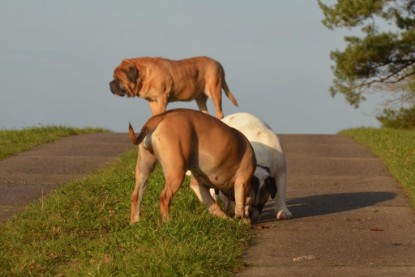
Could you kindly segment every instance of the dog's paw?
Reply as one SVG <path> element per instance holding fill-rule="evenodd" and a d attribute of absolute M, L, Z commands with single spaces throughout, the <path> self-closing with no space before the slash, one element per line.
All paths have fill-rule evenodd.
<path fill-rule="evenodd" d="M 289 219 L 293 218 L 293 216 L 291 212 L 287 209 L 286 208 L 281 210 L 277 213 L 276 214 L 276 219 L 279 220 Z"/>
<path fill-rule="evenodd" d="M 219 206 L 217 203 L 215 203 L 211 205 L 208 209 L 211 214 L 224 219 L 227 219 L 228 217 Z"/>
<path fill-rule="evenodd" d="M 242 223 L 249 225 L 252 224 L 252 220 L 249 218 L 243 217 L 245 218 L 241 218 Z"/>
<path fill-rule="evenodd" d="M 140 213 L 137 213 L 133 211 L 131 211 L 130 220 L 130 225 L 133 225 L 140 221 Z"/>
<path fill-rule="evenodd" d="M 130 220 L 129 224 L 131 225 L 135 225 L 138 221 L 139 220 Z"/>

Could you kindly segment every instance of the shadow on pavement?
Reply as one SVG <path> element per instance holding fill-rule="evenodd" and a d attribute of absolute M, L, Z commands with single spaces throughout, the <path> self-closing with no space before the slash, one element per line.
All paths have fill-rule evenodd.
<path fill-rule="evenodd" d="M 295 218 L 302 218 L 311 217 L 330 214 L 353 210 L 370 206 L 396 198 L 396 193 L 386 192 L 357 192 L 355 193 L 350 193 L 328 194 L 307 196 L 291 199 L 287 201 L 287 206 Z M 274 221 L 274 207 L 273 200 L 268 202 L 264 208 L 259 222 Z"/>

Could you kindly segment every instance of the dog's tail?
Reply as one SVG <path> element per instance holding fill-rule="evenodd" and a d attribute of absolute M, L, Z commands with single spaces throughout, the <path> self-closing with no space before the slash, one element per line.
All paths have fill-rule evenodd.
<path fill-rule="evenodd" d="M 225 79 L 223 79 L 222 87 L 226 95 L 235 106 L 239 106 L 238 105 L 236 98 L 233 95 L 226 83 Z"/>
<path fill-rule="evenodd" d="M 233 95 L 228 86 L 225 79 L 225 72 L 222 65 L 218 62 L 217 62 L 219 66 L 220 73 L 222 76 L 222 88 L 224 91 L 226 95 L 235 106 L 239 106 L 238 105 L 236 98 Z"/>
<path fill-rule="evenodd" d="M 164 118 L 164 114 L 160 114 L 152 117 L 145 123 L 140 132 L 140 133 L 136 136 L 133 128 L 130 122 L 129 125 L 129 135 L 131 140 L 134 145 L 139 145 L 144 139 L 147 135 L 152 133 L 157 127 Z"/>

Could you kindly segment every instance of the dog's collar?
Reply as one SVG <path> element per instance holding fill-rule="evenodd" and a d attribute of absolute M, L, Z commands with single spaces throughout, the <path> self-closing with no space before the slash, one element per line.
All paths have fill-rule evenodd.
<path fill-rule="evenodd" d="M 270 168 L 259 164 L 257 164 L 257 167 L 259 167 L 263 169 L 267 172 L 269 173 L 267 174 L 271 174 L 271 172 Z"/>

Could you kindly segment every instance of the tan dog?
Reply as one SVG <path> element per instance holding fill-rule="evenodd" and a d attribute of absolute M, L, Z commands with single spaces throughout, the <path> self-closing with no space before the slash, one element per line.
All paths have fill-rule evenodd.
<path fill-rule="evenodd" d="M 143 98 L 149 101 L 151 110 L 153 115 L 159 114 L 165 111 L 168 103 L 176 101 L 187 101 L 196 100 L 199 110 L 208 114 L 206 103 L 208 97 L 212 99 L 216 112 L 216 117 L 220 119 L 223 118 L 222 103 L 222 97 L 221 93 L 222 89 L 234 105 L 238 105 L 236 100 L 226 84 L 223 68 L 220 63 L 208 57 L 197 57 L 175 61 L 162 58 L 157 58 L 144 57 L 140 58 L 126 59 L 114 69 L 114 80 L 110 82 L 110 88 L 112 93 L 120 96 L 137 97 Z"/>
<path fill-rule="evenodd" d="M 166 181 L 164 188 L 160 196 L 160 207 L 163 219 L 168 219 L 168 210 L 172 196 L 178 191 L 185 177 L 186 169 L 192 173 L 190 185 L 200 201 L 207 207 L 212 214 L 222 217 L 227 217 L 209 193 L 209 188 L 216 188 L 235 200 L 235 216 L 245 219 L 251 208 L 255 210 L 255 189 L 251 189 L 251 180 L 256 167 L 256 163 L 254 151 L 245 136 L 235 129 L 231 128 L 217 119 L 198 111 L 187 109 L 174 109 L 152 117 L 145 123 L 137 137 L 136 137 L 130 124 L 129 131 L 130 137 L 133 143 L 138 146 L 138 155 L 136 169 L 136 184 L 132 195 L 131 210 L 131 224 L 139 221 L 143 194 L 148 179 L 154 168 L 155 162 L 158 160 L 162 168 Z"/>

